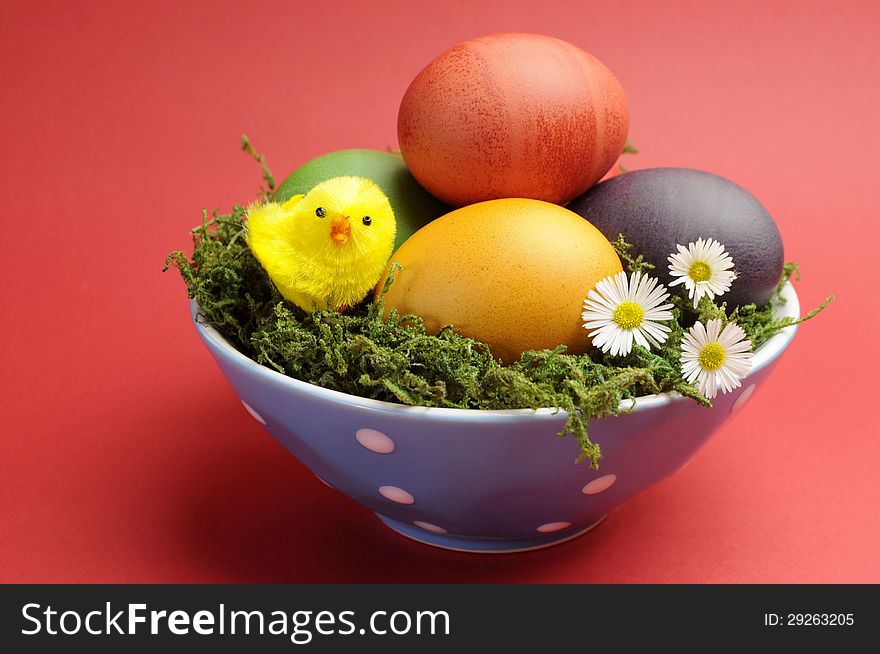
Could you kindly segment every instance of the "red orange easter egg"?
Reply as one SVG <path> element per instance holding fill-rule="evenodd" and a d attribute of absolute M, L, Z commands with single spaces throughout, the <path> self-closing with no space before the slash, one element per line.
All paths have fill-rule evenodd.
<path fill-rule="evenodd" d="M 529 198 L 564 204 L 598 182 L 615 162 L 625 146 L 629 121 L 627 102 L 622 87 L 611 71 L 592 55 L 565 41 L 542 35 L 515 33 L 484 36 L 458 45 L 440 55 L 417 75 L 403 97 L 398 116 L 398 136 L 402 154 L 411 173 L 428 191 L 449 204 L 460 206 L 486 200 L 510 197 Z"/>

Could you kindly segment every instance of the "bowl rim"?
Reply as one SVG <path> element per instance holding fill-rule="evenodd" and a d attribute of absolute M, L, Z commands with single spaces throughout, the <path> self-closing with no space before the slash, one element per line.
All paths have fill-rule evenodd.
<path fill-rule="evenodd" d="M 256 362 L 238 350 L 212 326 L 199 320 L 200 305 L 193 297 L 190 301 L 191 319 L 201 337 L 206 343 L 227 354 L 233 364 L 270 383 L 285 386 L 298 393 L 327 401 L 342 402 L 366 409 L 397 414 L 423 417 L 459 417 L 471 420 L 494 420 L 527 416 L 541 416 L 557 419 L 567 414 L 564 410 L 554 407 L 534 409 L 527 408 L 487 410 L 438 407 L 412 406 L 357 396 L 322 387 L 290 377 Z M 755 351 L 749 376 L 754 375 L 777 359 L 788 346 L 796 333 L 798 326 L 793 324 L 781 330 Z M 664 392 L 621 401 L 620 408 L 630 413 L 659 407 L 688 399 L 675 391 Z M 788 282 L 781 291 L 782 302 L 775 302 L 773 307 L 776 317 L 800 317 L 800 303 L 792 284 Z"/>

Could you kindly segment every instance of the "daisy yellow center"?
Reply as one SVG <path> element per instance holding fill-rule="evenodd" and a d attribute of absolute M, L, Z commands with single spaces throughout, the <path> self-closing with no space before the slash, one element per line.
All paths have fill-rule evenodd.
<path fill-rule="evenodd" d="M 688 273 L 689 277 L 697 282 L 701 282 L 708 281 L 711 277 L 711 268 L 704 261 L 697 261 L 690 266 Z"/>
<path fill-rule="evenodd" d="M 709 343 L 702 348 L 699 353 L 699 362 L 702 368 L 707 370 L 714 371 L 722 367 L 726 358 L 726 354 L 724 348 L 717 343 Z"/>
<path fill-rule="evenodd" d="M 612 316 L 612 320 L 621 328 L 625 330 L 631 330 L 636 328 L 641 325 L 644 317 L 644 311 L 639 304 L 630 301 L 626 301 L 619 304 L 615 309 Z"/>

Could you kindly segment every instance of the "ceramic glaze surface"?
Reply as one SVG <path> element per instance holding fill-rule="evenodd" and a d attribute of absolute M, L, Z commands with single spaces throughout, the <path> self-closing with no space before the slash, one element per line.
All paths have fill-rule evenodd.
<path fill-rule="evenodd" d="M 682 468 L 717 429 L 765 380 L 797 329 L 792 326 L 770 340 L 755 354 L 753 371 L 739 390 L 718 397 L 710 410 L 674 394 L 640 398 L 633 413 L 591 422 L 590 437 L 601 446 L 603 454 L 598 471 L 575 461 L 580 452 L 576 439 L 556 435 L 563 429 L 566 414 L 549 410 L 475 411 L 404 406 L 351 396 L 297 381 L 255 363 L 236 350 L 213 329 L 197 322 L 198 306 L 193 302 L 191 307 L 197 330 L 241 400 L 279 443 L 329 485 L 377 513 L 387 525 L 409 537 L 443 547 L 471 551 L 511 551 L 532 549 L 567 540 L 591 527 L 622 502 Z M 799 315 L 798 299 L 789 285 L 781 314 Z"/>

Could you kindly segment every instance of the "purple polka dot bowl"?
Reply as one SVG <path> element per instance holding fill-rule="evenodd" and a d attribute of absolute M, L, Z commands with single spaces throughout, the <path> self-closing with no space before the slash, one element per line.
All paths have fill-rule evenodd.
<path fill-rule="evenodd" d="M 404 536 L 439 547 L 472 552 L 508 552 L 535 549 L 572 539 L 597 525 L 607 513 L 631 497 L 681 469 L 726 419 L 743 406 L 767 377 L 796 332 L 794 325 L 774 336 L 755 353 L 751 373 L 734 393 L 719 396 L 710 410 L 672 392 L 638 398 L 631 413 L 590 423 L 591 438 L 602 446 L 599 470 L 574 462 L 580 451 L 575 438 L 559 436 L 566 415 L 553 409 L 489 411 L 412 407 L 352 396 L 293 379 L 252 361 L 199 319 L 197 303 L 193 302 L 190 309 L 198 332 L 251 416 L 265 427 L 274 438 L 324 482 L 375 512 L 383 523 Z M 798 298 L 789 284 L 777 315 L 799 316 Z"/>

